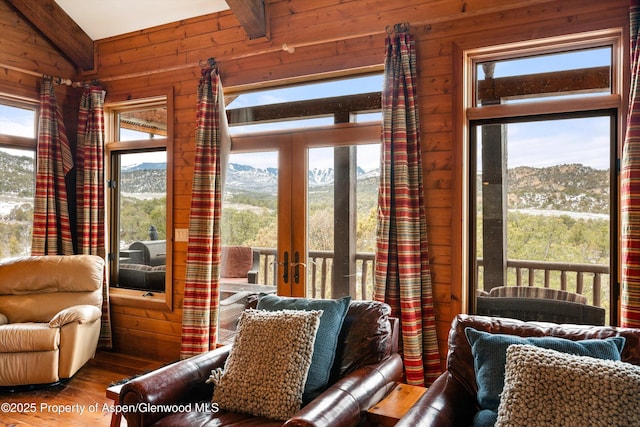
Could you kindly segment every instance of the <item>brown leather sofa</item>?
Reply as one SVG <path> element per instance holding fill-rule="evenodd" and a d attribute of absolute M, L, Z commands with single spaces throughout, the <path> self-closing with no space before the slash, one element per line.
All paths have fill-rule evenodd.
<path fill-rule="evenodd" d="M 285 422 L 284 426 L 355 426 L 364 420 L 364 413 L 391 391 L 402 378 L 403 366 L 397 347 L 399 333 L 397 320 L 389 317 L 390 309 L 387 304 L 369 301 L 352 301 L 341 329 L 333 371 L 338 373 L 337 378 L 322 394 L 302 408 L 294 417 Z M 129 427 L 144 426 L 225 426 L 229 425 L 282 426 L 284 423 L 246 414 L 218 410 L 195 412 L 196 402 L 210 402 L 213 394 L 213 385 L 204 383 L 213 370 L 223 366 L 232 346 L 226 346 L 167 366 L 132 380 L 124 385 L 120 394 L 120 403 Z M 163 413 L 157 405 L 181 405 L 192 410 L 188 412 Z"/>
<path fill-rule="evenodd" d="M 54 383 L 72 376 L 95 354 L 101 327 L 102 288 L 104 276 L 104 260 L 98 256 L 86 255 L 27 257 L 3 260 L 0 264 L 0 387 Z"/>
<path fill-rule="evenodd" d="M 526 322 L 513 319 L 460 314 L 454 319 L 449 335 L 447 365 L 447 370 L 429 387 L 427 391 L 399 422 L 395 427 L 442 426 L 454 426 L 459 427 L 471 425 L 475 414 L 479 410 L 477 402 L 477 386 L 474 369 L 474 361 L 470 345 L 464 332 L 467 326 L 484 332 L 516 335 L 524 337 L 553 336 L 574 340 L 599 339 L 616 336 L 624 336 L 626 341 L 621 356 L 622 361 L 640 366 L 640 329 L 620 328 L 601 326 L 561 325 L 550 323 Z"/>

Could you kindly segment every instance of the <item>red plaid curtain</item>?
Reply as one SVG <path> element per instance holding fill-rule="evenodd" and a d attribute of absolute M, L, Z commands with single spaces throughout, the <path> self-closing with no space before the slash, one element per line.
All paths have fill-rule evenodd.
<path fill-rule="evenodd" d="M 639 28 L 640 24 L 640 0 L 630 1 L 631 80 L 626 133 L 623 149 L 621 183 L 621 212 L 622 218 L 621 241 L 622 276 L 621 315 L 621 326 L 640 328 L 640 50 Z"/>
<path fill-rule="evenodd" d="M 41 85 L 38 142 L 36 160 L 37 167 L 32 242 L 32 255 L 70 255 L 74 253 L 68 207 L 66 180 L 67 175 L 73 167 L 73 160 L 61 112 L 58 106 L 51 78 L 43 78 Z"/>
<path fill-rule="evenodd" d="M 93 85 L 84 89 L 80 102 L 78 122 L 76 160 L 77 242 L 77 252 L 81 254 L 89 254 L 105 257 L 104 188 L 104 101 L 105 93 L 99 85 Z M 99 346 L 103 348 L 112 348 L 112 342 L 109 303 L 109 287 L 106 279 L 107 275 L 105 269 L 105 279 L 103 289 L 102 325 Z"/>
<path fill-rule="evenodd" d="M 402 345 L 407 383 L 422 386 L 431 384 L 440 373 L 440 359 L 436 334 L 427 239 L 427 229 L 422 182 L 422 172 L 420 152 L 420 134 L 416 87 L 416 55 L 414 37 L 404 30 L 405 25 L 396 25 L 394 34 L 389 35 L 386 41 L 385 80 L 382 95 L 383 125 L 381 171 L 379 198 L 375 282 L 375 299 L 387 302 L 392 308 L 392 314 L 401 319 Z"/>
<path fill-rule="evenodd" d="M 222 87 L 217 66 L 211 62 L 211 66 L 203 70 L 198 89 L 196 140 L 196 154 L 192 187 L 192 191 L 183 310 L 181 357 L 186 358 L 215 348 L 217 341 L 217 332 L 219 297 L 219 271 L 221 251 L 220 226 L 222 205 L 223 172 L 226 165 L 225 157 L 228 146 L 226 127 Z"/>

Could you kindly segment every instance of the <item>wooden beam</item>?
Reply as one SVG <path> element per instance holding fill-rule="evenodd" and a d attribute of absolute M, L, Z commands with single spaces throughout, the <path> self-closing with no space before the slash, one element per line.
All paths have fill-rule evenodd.
<path fill-rule="evenodd" d="M 11 5 L 18 11 L 38 30 L 46 37 L 81 70 L 88 71 L 94 69 L 94 50 L 93 41 L 63 10 L 54 0 L 8 0 Z"/>
<path fill-rule="evenodd" d="M 269 38 L 268 29 L 268 20 L 265 8 L 264 0 L 226 0 L 228 5 L 235 15 L 251 40 L 264 37 Z"/>

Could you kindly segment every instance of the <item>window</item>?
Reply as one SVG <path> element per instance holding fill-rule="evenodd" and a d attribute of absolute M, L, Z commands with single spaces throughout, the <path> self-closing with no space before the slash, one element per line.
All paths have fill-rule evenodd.
<path fill-rule="evenodd" d="M 227 173 L 223 209 L 223 246 L 239 245 L 250 246 L 260 253 L 258 284 L 270 286 L 281 294 L 324 298 L 349 294 L 356 298 L 372 298 L 372 264 L 375 239 L 375 225 L 380 155 L 380 91 L 382 87 L 382 74 L 375 74 L 337 79 L 230 95 L 227 108 L 233 144 Z M 223 278 L 221 284 L 223 294 L 234 286 Z M 348 261 L 337 264 L 336 259 Z"/>
<path fill-rule="evenodd" d="M 170 130 L 167 125 L 168 110 L 167 97 L 158 97 L 107 105 L 107 142 L 109 202 L 110 262 L 111 286 L 117 296 L 133 297 L 138 305 L 140 300 L 167 302 L 171 301 L 170 269 L 171 239 L 166 237 L 171 226 L 167 214 L 171 209 L 166 202 L 170 199 L 168 169 L 170 154 Z"/>
<path fill-rule="evenodd" d="M 0 97 L 0 258 L 30 255 L 31 249 L 35 179 L 35 158 L 37 142 L 36 138 L 37 120 L 37 104 Z"/>
<path fill-rule="evenodd" d="M 485 297 L 493 288 L 519 286 L 554 289 L 584 296 L 588 305 L 604 308 L 610 320 L 615 318 L 615 298 L 617 242 L 617 192 L 615 167 L 618 142 L 619 72 L 619 35 L 613 34 L 577 37 L 572 40 L 543 40 L 534 44 L 491 48 L 467 53 L 470 86 L 467 112 L 468 122 L 468 149 L 469 239 L 468 272 L 471 294 Z M 472 298 L 471 310 L 477 308 Z"/>

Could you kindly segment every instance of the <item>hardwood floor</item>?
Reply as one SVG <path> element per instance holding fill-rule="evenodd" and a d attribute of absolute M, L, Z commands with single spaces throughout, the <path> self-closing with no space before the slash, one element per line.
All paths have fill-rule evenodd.
<path fill-rule="evenodd" d="M 112 383 L 128 377 L 155 369 L 164 363 L 99 350 L 95 358 L 91 360 L 69 380 L 61 384 L 29 391 L 0 391 L 0 426 L 110 426 L 111 414 L 107 408 L 114 403 L 104 395 L 107 387 Z M 126 426 L 126 421 L 122 420 L 122 426 Z"/>

